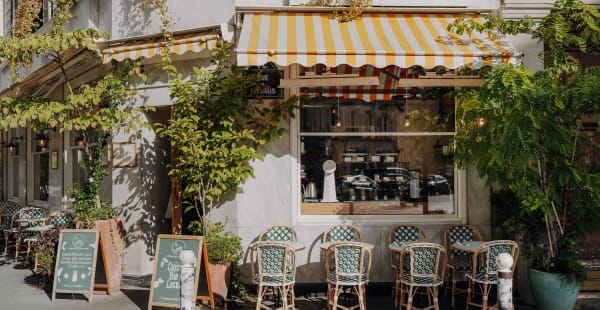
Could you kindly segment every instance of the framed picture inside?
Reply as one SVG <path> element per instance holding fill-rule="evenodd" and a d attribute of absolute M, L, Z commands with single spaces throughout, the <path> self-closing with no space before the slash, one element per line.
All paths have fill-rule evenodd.
<path fill-rule="evenodd" d="M 137 144 L 133 142 L 112 142 L 112 167 L 137 167 Z"/>

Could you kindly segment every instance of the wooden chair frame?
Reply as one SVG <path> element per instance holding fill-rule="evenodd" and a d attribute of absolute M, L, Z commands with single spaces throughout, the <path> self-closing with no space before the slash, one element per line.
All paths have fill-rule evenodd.
<path fill-rule="evenodd" d="M 400 276 L 402 271 L 399 267 L 401 263 L 401 259 L 400 254 L 394 251 L 389 250 L 390 262 L 391 266 L 394 271 L 394 284 L 392 292 L 392 296 L 394 301 L 394 305 L 397 307 L 399 303 L 400 291 Z M 401 240 L 404 241 L 428 241 L 427 235 L 425 231 L 421 226 L 412 224 L 400 224 L 402 225 L 397 225 L 391 228 L 388 233 L 388 244 L 390 244 L 399 241 L 395 239 L 396 231 L 402 228 L 409 228 L 414 229 L 419 232 L 420 237 L 415 240 Z"/>
<path fill-rule="evenodd" d="M 467 275 L 468 283 L 468 287 L 466 309 L 468 310 L 470 305 L 482 308 L 482 310 L 493 309 L 497 309 L 498 303 L 490 307 L 488 304 L 488 300 L 489 294 L 493 285 L 497 285 L 497 271 L 496 254 L 491 253 L 490 249 L 496 246 L 505 245 L 511 248 L 511 253 L 509 253 L 513 258 L 514 263 L 511 271 L 514 273 L 519 254 L 519 248 L 517 242 L 510 240 L 496 240 L 494 241 L 484 242 L 473 255 L 473 262 L 472 273 Z M 472 301 L 472 297 L 474 293 L 477 284 L 481 292 L 482 298 L 482 303 L 480 304 Z M 478 277 L 478 272 L 483 272 L 483 278 Z"/>
<path fill-rule="evenodd" d="M 282 298 L 282 307 L 276 309 L 289 310 L 295 309 L 295 296 L 294 289 L 296 269 L 296 255 L 293 248 L 285 244 L 274 241 L 275 242 L 265 242 L 255 245 L 251 250 L 250 261 L 252 278 L 257 287 L 257 293 L 256 310 L 264 309 L 273 310 L 275 309 L 263 304 L 265 297 L 268 293 L 269 288 L 272 289 L 273 296 L 277 292 Z M 272 272 L 263 270 L 262 248 L 281 249 L 283 257 L 282 267 L 279 272 Z M 253 260 L 256 254 L 256 262 Z M 278 282 L 276 279 L 282 279 Z"/>
<path fill-rule="evenodd" d="M 17 260 L 22 244 L 28 238 L 27 235 L 33 235 L 36 233 L 28 232 L 25 230 L 30 227 L 44 225 L 48 219 L 47 217 L 48 211 L 47 209 L 39 207 L 27 207 L 19 209 L 21 210 L 13 216 L 13 222 L 17 222 L 17 224 L 13 224 L 12 229 L 9 233 L 14 235 L 15 239 L 15 260 Z M 25 219 L 29 216 L 26 216 L 31 212 L 40 212 L 41 217 L 30 218 L 31 222 L 19 222 L 16 219 Z M 28 245 L 27 254 L 25 262 L 26 263 L 29 256 L 29 251 L 30 249 Z M 30 245 L 30 242 L 25 242 L 29 245 Z"/>
<path fill-rule="evenodd" d="M 366 243 L 350 241 L 342 241 L 338 242 L 333 242 L 327 249 L 325 255 L 325 265 L 328 285 L 327 294 L 327 309 L 334 310 L 340 309 L 349 310 L 358 308 L 361 310 L 366 310 L 366 294 L 365 290 L 368 283 L 371 268 L 372 248 L 367 247 Z M 358 272 L 344 272 L 340 266 L 340 248 L 352 248 L 359 251 L 358 265 L 357 268 Z M 353 306 L 346 307 L 339 304 L 339 297 L 341 293 L 350 291 L 358 297 L 358 304 Z"/>
<path fill-rule="evenodd" d="M 470 240 L 464 238 L 456 241 L 482 241 L 482 237 L 478 229 L 474 226 L 467 224 L 451 224 L 453 225 L 448 225 L 444 231 L 444 245 L 447 255 L 449 256 L 447 265 L 449 278 L 446 284 L 446 288 L 445 292 L 447 293 L 448 289 L 451 289 L 451 304 L 453 308 L 455 304 L 455 296 L 460 293 L 467 293 L 468 288 L 457 288 L 457 274 L 462 273 L 469 273 L 471 270 L 470 266 L 464 271 L 459 269 L 465 269 L 458 265 L 459 262 L 455 261 L 454 255 L 456 251 L 452 247 L 449 234 L 452 229 L 466 229 L 470 230 L 474 237 Z"/>
<path fill-rule="evenodd" d="M 439 310 L 438 293 L 438 288 L 443 284 L 444 280 L 447 256 L 444 248 L 441 244 L 426 242 L 419 242 L 406 246 L 403 251 L 404 255 L 408 255 L 410 260 L 410 267 L 408 272 L 403 271 L 400 277 L 401 288 L 399 305 L 401 310 L 403 305 L 408 309 L 419 309 L 423 310 L 432 309 Z M 435 255 L 433 265 L 434 272 L 422 274 L 415 266 L 419 263 L 418 257 L 415 256 L 417 251 L 423 249 L 430 249 L 435 251 Z M 433 298 L 433 304 L 430 300 L 430 305 L 424 308 L 418 308 L 413 305 L 413 300 L 415 295 L 420 288 L 425 288 L 427 296 Z M 407 301 L 404 300 L 404 294 L 407 294 Z M 415 281 L 424 278 L 423 282 Z"/>

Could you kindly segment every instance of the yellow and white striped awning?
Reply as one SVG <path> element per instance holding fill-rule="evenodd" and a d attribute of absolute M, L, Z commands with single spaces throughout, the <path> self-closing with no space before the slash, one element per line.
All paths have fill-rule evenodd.
<path fill-rule="evenodd" d="M 128 59 L 134 60 L 141 57 L 150 58 L 160 55 L 161 49 L 166 43 L 161 39 L 156 39 L 140 40 L 124 43 L 118 46 L 111 46 L 101 50 L 103 63 L 108 63 L 112 60 L 121 61 Z M 203 32 L 199 34 L 189 34 L 174 37 L 169 51 L 174 54 L 181 55 L 190 52 L 198 53 L 206 50 L 211 50 L 215 48 L 221 36 L 219 31 L 213 31 L 209 32 Z"/>
<path fill-rule="evenodd" d="M 343 64 L 358 67 L 368 64 L 380 68 L 392 65 L 406 68 L 415 65 L 430 68 L 441 66 L 452 69 L 464 66 L 477 69 L 487 65 L 502 63 L 519 64 L 522 55 L 507 42 L 478 33 L 460 36 L 448 32 L 445 28 L 457 18 L 466 16 L 461 14 L 363 14 L 361 19 L 350 22 L 341 23 L 326 13 L 257 12 L 245 14 L 236 50 L 238 66 L 259 65 L 269 62 L 274 62 L 283 66 L 295 63 L 307 66 L 322 64 L 333 67 Z"/>

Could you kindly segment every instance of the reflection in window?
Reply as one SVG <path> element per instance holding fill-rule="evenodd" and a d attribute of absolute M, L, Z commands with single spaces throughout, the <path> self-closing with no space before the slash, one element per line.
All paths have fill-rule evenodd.
<path fill-rule="evenodd" d="M 315 97 L 306 101 L 300 114 L 300 137 L 302 214 L 455 214 L 455 181 L 452 157 L 454 130 L 454 103 L 437 98 L 395 98 L 385 101 L 366 102 L 359 100 Z"/>
<path fill-rule="evenodd" d="M 91 164 L 91 154 L 94 154 L 98 139 L 97 130 L 89 130 L 87 131 L 75 131 L 70 134 L 70 144 L 72 163 L 72 177 L 73 185 L 78 184 L 89 183 Z"/>
<path fill-rule="evenodd" d="M 50 164 L 49 156 L 49 152 L 45 151 L 47 152 L 33 154 L 34 182 L 34 200 L 48 201 L 49 193 L 49 162 Z"/>

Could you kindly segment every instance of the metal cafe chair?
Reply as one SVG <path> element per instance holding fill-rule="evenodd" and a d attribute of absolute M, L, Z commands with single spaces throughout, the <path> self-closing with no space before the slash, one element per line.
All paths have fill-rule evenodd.
<path fill-rule="evenodd" d="M 388 233 L 388 244 L 394 244 L 400 245 L 412 242 L 423 241 L 428 241 L 427 236 L 424 230 L 420 226 L 407 224 L 393 226 Z M 401 253 L 390 249 L 389 250 L 391 266 L 394 271 L 394 286 L 392 294 L 393 296 L 395 306 L 397 306 L 399 301 L 400 285 L 401 287 L 400 276 L 402 272 L 402 268 L 399 267 L 402 262 Z"/>
<path fill-rule="evenodd" d="M 444 234 L 444 246 L 449 257 L 447 266 L 449 273 L 449 282 L 446 286 L 446 292 L 451 287 L 451 295 L 452 293 L 451 304 L 453 308 L 455 304 L 455 296 L 459 293 L 466 293 L 467 289 L 461 289 L 457 288 L 457 274 L 467 274 L 472 272 L 472 253 L 457 250 L 451 246 L 453 244 L 457 242 L 478 241 L 482 240 L 480 232 L 473 226 L 465 224 L 463 225 L 453 225 L 455 224 L 446 226 Z"/>
<path fill-rule="evenodd" d="M 509 240 L 497 240 L 482 243 L 474 254 L 472 272 L 466 275 L 468 282 L 467 301 L 466 310 L 471 306 L 475 306 L 480 307 L 484 310 L 488 309 L 488 298 L 492 286 L 498 283 L 498 275 L 497 273 L 498 267 L 496 259 L 500 253 L 509 253 L 513 258 L 514 262 L 518 261 L 519 251 L 518 245 L 515 241 Z M 473 296 L 477 287 L 481 293 L 481 303 L 477 303 L 473 301 Z M 516 266 L 516 262 L 511 269 L 513 273 Z"/>
<path fill-rule="evenodd" d="M 251 262 L 251 269 L 253 281 L 257 286 L 257 294 L 256 309 L 275 309 L 277 305 L 277 301 L 272 307 L 264 304 L 265 298 L 271 289 L 281 297 L 282 307 L 276 309 L 295 309 L 295 296 L 294 291 L 296 264 L 296 258 L 294 250 L 288 245 L 276 242 L 263 242 L 255 245 L 250 256 Z M 256 255 L 256 263 L 254 261 Z"/>
<path fill-rule="evenodd" d="M 350 241 L 355 241 L 359 242 L 362 241 L 362 235 L 360 231 L 355 226 L 346 224 L 340 224 L 330 227 L 323 235 L 322 242 L 327 242 Z"/>
<path fill-rule="evenodd" d="M 22 207 L 18 204 L 10 202 L 4 202 L 5 206 L 2 208 L 1 219 L 2 224 L 2 229 L 4 236 L 4 246 L 5 244 L 4 253 L 6 257 L 8 250 L 10 238 L 10 234 L 16 229 L 17 222 L 14 222 L 15 217 L 18 213 L 21 208 Z"/>
<path fill-rule="evenodd" d="M 297 234 L 295 230 L 291 227 L 283 225 L 276 225 L 274 226 L 270 226 L 264 229 L 259 236 L 259 241 L 297 241 Z"/>
<path fill-rule="evenodd" d="M 369 276 L 371 267 L 372 245 L 370 248 L 366 243 L 349 241 L 333 242 L 326 250 L 325 259 L 328 286 L 327 295 L 328 308 L 333 310 L 342 309 L 346 310 L 359 308 L 360 310 L 366 309 L 366 299 L 365 288 L 369 281 Z M 339 296 L 343 293 L 349 291 L 357 297 L 358 303 L 352 306 L 344 306 L 339 303 Z"/>
<path fill-rule="evenodd" d="M 417 309 L 432 309 L 439 310 L 438 293 L 438 289 L 443 283 L 446 261 L 446 254 L 443 246 L 435 243 L 423 242 L 418 242 L 406 246 L 404 250 L 410 258 L 409 269 L 402 272 L 401 276 L 400 309 L 404 306 L 408 309 L 414 308 Z M 424 288 L 428 296 L 433 299 L 433 303 L 424 308 L 418 308 L 414 307 L 413 302 L 414 296 L 420 288 Z M 404 300 L 405 294 L 407 298 Z"/>
<path fill-rule="evenodd" d="M 39 230 L 32 234 L 28 237 L 23 240 L 27 245 L 27 252 L 25 262 L 29 261 L 32 245 L 36 243 L 44 232 L 56 226 L 66 226 L 68 218 L 65 212 L 59 211 L 54 211 L 49 216 L 47 225 L 39 226 Z M 33 272 L 37 272 L 38 260 L 37 254 L 34 254 L 34 267 Z"/>
<path fill-rule="evenodd" d="M 44 225 L 47 220 L 47 209 L 36 207 L 26 207 L 20 209 L 13 217 L 13 226 L 9 229 L 5 230 L 5 236 L 8 232 L 9 237 L 15 238 L 15 260 L 17 260 L 22 245 L 25 239 L 30 237 L 36 234 L 26 229 L 37 226 Z"/>

